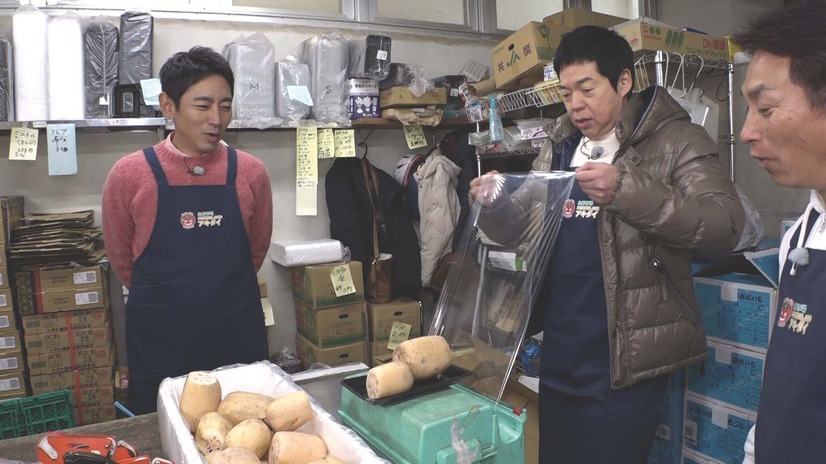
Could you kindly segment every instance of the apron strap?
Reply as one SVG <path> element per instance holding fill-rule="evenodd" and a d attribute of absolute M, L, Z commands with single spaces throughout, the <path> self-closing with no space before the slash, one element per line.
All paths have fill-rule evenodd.
<path fill-rule="evenodd" d="M 148 147 L 143 150 L 146 159 L 152 170 L 158 184 L 162 186 L 167 186 L 168 184 L 167 179 L 164 172 L 158 159 L 155 151 L 153 147 Z"/>
<path fill-rule="evenodd" d="M 227 168 L 227 174 L 226 185 L 234 185 L 236 181 L 237 173 L 237 153 L 235 149 L 227 145 L 227 157 L 228 161 Z"/>

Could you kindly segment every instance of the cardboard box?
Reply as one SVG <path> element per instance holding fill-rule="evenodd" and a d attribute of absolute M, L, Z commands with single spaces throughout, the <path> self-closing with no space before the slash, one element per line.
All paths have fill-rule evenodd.
<path fill-rule="evenodd" d="M 23 372 L 12 372 L 0 374 L 0 397 L 4 398 L 9 396 L 13 397 L 17 397 L 17 395 L 26 396 L 26 390 L 25 377 Z"/>
<path fill-rule="evenodd" d="M 371 354 L 372 363 L 371 367 L 374 367 L 391 362 L 392 362 L 392 352 L 389 354 L 383 354 L 377 355 Z"/>
<path fill-rule="evenodd" d="M 397 86 L 382 90 L 379 94 L 379 107 L 383 109 L 399 107 L 418 107 L 432 105 L 445 105 L 447 102 L 447 89 L 443 87 L 439 87 L 425 93 L 418 97 L 414 96 L 407 87 L 401 86 Z"/>
<path fill-rule="evenodd" d="M 10 242 L 12 229 L 22 224 L 24 216 L 24 197 L 20 196 L 4 196 L 0 198 L 0 244 L 4 244 Z"/>
<path fill-rule="evenodd" d="M 110 327 L 97 328 L 80 330 L 74 330 L 44 334 L 26 334 L 24 337 L 24 343 L 28 355 L 35 355 L 85 349 L 108 347 L 112 343 L 114 336 Z"/>
<path fill-rule="evenodd" d="M 692 450 L 683 448 L 682 451 L 680 464 L 726 464 L 722 461 L 716 460 L 692 451 Z"/>
<path fill-rule="evenodd" d="M 726 39 L 698 33 L 680 30 L 654 22 L 647 18 L 639 18 L 614 26 L 613 30 L 626 39 L 636 55 L 659 50 L 687 55 L 697 55 L 706 60 L 718 60 L 727 61 L 729 56 L 728 43 Z"/>
<path fill-rule="evenodd" d="M 682 449 L 680 445 L 669 442 L 660 438 L 655 438 L 652 443 L 652 447 L 647 460 L 647 464 L 679 464 Z"/>
<path fill-rule="evenodd" d="M 313 265 L 291 268 L 292 292 L 294 297 L 314 309 L 330 307 L 362 302 L 364 301 L 364 288 L 362 266 L 360 261 L 351 261 L 347 263 L 336 263 Z M 348 266 L 356 292 L 340 296 L 336 295 L 331 275 L 334 269 L 343 265 Z"/>
<path fill-rule="evenodd" d="M 19 351 L 6 351 L 0 352 L 0 375 L 13 372 L 24 372 L 24 362 L 22 352 L 18 350 Z"/>
<path fill-rule="evenodd" d="M 79 408 L 75 407 L 74 409 L 77 425 L 86 425 L 103 422 L 114 420 L 116 417 L 116 409 L 113 404 L 105 406 L 85 408 Z"/>
<path fill-rule="evenodd" d="M 365 324 L 366 320 L 366 308 L 364 302 L 341 306 L 315 310 L 298 300 L 294 299 L 297 331 L 306 339 L 317 346 L 323 348 L 346 345 L 366 340 Z"/>
<path fill-rule="evenodd" d="M 700 308 L 701 316 L 709 339 L 765 353 L 776 318 L 778 277 L 779 273 L 778 248 L 734 255 L 708 264 L 695 273 L 695 292 Z"/>
<path fill-rule="evenodd" d="M 497 89 L 510 87 L 530 85 L 543 80 L 543 66 L 552 60 L 555 53 L 556 44 L 552 42 L 549 27 L 540 22 L 530 22 L 522 28 L 497 45 L 492 50 L 492 60 L 495 84 Z"/>
<path fill-rule="evenodd" d="M 111 312 L 106 309 L 89 309 L 65 312 L 51 313 L 23 316 L 21 324 L 26 336 L 36 334 L 40 334 L 62 332 L 72 330 L 80 330 L 107 327 L 110 325 L 110 318 Z"/>
<path fill-rule="evenodd" d="M 316 363 L 321 363 L 332 366 L 355 362 L 367 363 L 366 343 L 364 342 L 330 348 L 321 348 L 314 345 L 300 335 L 296 335 L 296 347 L 297 355 L 306 369 Z"/>
<path fill-rule="evenodd" d="M 103 280 L 106 276 L 106 272 L 99 266 L 92 266 L 88 267 L 81 267 L 15 272 L 14 276 L 15 286 L 19 294 L 33 294 L 53 290 L 76 289 L 102 285 Z"/>
<path fill-rule="evenodd" d="M 394 322 L 398 321 L 411 325 L 409 338 L 414 338 L 421 335 L 421 306 L 420 302 L 412 300 L 398 300 L 387 303 L 367 303 L 367 308 L 369 324 L 369 337 L 371 341 L 384 341 L 389 340 L 391 330 Z"/>
<path fill-rule="evenodd" d="M 720 401 L 756 414 L 759 403 L 765 360 L 764 354 L 719 343 L 708 341 L 708 356 L 702 364 L 696 364 L 688 368 L 686 391 L 698 397 Z"/>
<path fill-rule="evenodd" d="M 17 330 L 17 325 L 15 316 L 13 311 L 10 307 L 9 309 L 0 309 L 0 331 L 6 331 Z M 1 294 L 0 298 L 4 298 Z"/>
<path fill-rule="evenodd" d="M 10 280 L 7 268 L 4 266 L 0 266 L 0 289 L 5 289 L 10 288 Z"/>
<path fill-rule="evenodd" d="M 684 409 L 683 447 L 714 459 L 722 460 L 726 462 L 742 462 L 744 455 L 743 445 L 751 428 L 755 424 L 756 415 L 718 402 L 698 398 L 685 394 Z"/>
<path fill-rule="evenodd" d="M 72 390 L 73 403 L 76 407 L 89 408 L 113 405 L 114 403 L 114 392 L 113 386 L 112 384 L 102 387 L 90 387 Z"/>
<path fill-rule="evenodd" d="M 0 240 L 0 266 L 3 266 L 7 267 L 8 265 L 7 258 L 8 260 L 7 250 L 6 246 L 2 240 Z M 0 225 L 0 229 L 4 228 L 2 227 L 4 226 Z"/>
<path fill-rule="evenodd" d="M 27 363 L 30 376 L 49 374 L 77 370 L 114 366 L 114 347 L 109 347 L 70 351 L 66 352 L 27 356 Z"/>
<path fill-rule="evenodd" d="M 52 312 L 102 308 L 106 307 L 106 294 L 102 285 L 72 289 L 50 290 L 38 293 L 28 294 L 17 293 L 17 307 L 21 315 L 39 314 Z"/>
<path fill-rule="evenodd" d="M 0 289 L 0 311 L 13 311 L 13 301 L 11 291 L 10 289 Z"/>
<path fill-rule="evenodd" d="M 37 394 L 65 389 L 74 390 L 80 389 L 113 386 L 113 369 L 110 365 L 105 367 L 76 370 L 43 375 L 31 376 L 30 381 L 33 394 Z"/>
<path fill-rule="evenodd" d="M 543 18 L 543 23 L 547 26 L 550 32 L 551 42 L 554 48 L 558 47 L 564 34 L 584 25 L 593 25 L 608 28 L 628 21 L 628 19 L 599 13 L 584 9 L 578 8 L 567 8 L 560 12 Z"/>
<path fill-rule="evenodd" d="M 667 444 L 675 445 L 678 450 L 674 457 L 678 458 L 682 437 L 683 400 L 685 389 L 685 369 L 680 369 L 669 375 L 668 385 L 665 398 L 661 408 L 660 419 L 657 429 L 656 436 Z"/>
<path fill-rule="evenodd" d="M 17 351 L 21 350 L 22 345 L 20 336 L 19 331 L 15 330 L 5 330 L 0 332 L 0 354 L 4 353 Z"/>
<path fill-rule="evenodd" d="M 370 351 L 370 355 L 371 359 L 379 358 L 382 362 L 380 363 L 382 364 L 390 361 L 383 361 L 388 358 L 392 361 L 392 356 L 394 351 L 387 348 L 388 341 L 383 341 L 381 342 L 369 342 Z"/>

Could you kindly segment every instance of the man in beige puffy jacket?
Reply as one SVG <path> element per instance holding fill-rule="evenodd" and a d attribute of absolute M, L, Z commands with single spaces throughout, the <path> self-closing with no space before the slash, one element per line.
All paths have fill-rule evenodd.
<path fill-rule="evenodd" d="M 601 27 L 585 26 L 564 35 L 553 64 L 559 75 L 567 114 L 560 119 L 532 168 L 538 171 L 561 170 L 574 171 L 577 179 L 562 214 L 563 219 L 533 312 L 545 318 L 540 377 L 540 462 L 636 464 L 645 462 L 654 437 L 669 372 L 704 359 L 707 344 L 693 288 L 690 264 L 693 256 L 715 257 L 727 254 L 735 247 L 744 224 L 744 212 L 737 194 L 718 159 L 717 145 L 661 87 L 654 86 L 634 94 L 633 54 L 625 39 Z M 511 195 L 496 190 L 496 179 L 490 173 L 471 182 L 471 194 L 483 204 L 480 226 L 494 241 L 512 244 L 524 228 L 528 205 L 536 201 L 536 193 L 518 189 Z"/>

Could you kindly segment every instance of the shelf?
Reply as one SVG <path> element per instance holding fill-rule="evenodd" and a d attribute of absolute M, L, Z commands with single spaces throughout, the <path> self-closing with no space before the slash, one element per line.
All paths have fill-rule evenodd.
<path fill-rule="evenodd" d="M 531 156 L 535 157 L 540 153 L 540 149 L 536 148 L 530 148 L 528 149 L 523 149 L 511 151 L 493 151 L 481 153 L 477 153 L 477 157 L 481 160 L 486 159 L 507 158 L 512 157 L 527 157 Z"/>
<path fill-rule="evenodd" d="M 142 129 L 152 129 L 163 128 L 165 125 L 165 118 L 112 118 L 110 119 L 61 120 L 51 121 L 20 121 L 0 122 L 0 131 L 8 131 L 15 127 L 44 128 L 49 124 L 73 124 L 79 129 L 97 129 L 114 130 L 123 129 L 127 130 Z"/>

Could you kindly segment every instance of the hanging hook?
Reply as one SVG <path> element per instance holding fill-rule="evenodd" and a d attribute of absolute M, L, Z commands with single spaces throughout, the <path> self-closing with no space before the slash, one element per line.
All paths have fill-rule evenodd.
<path fill-rule="evenodd" d="M 364 148 L 364 152 L 362 156 L 362 158 L 366 158 L 368 153 L 368 146 L 366 142 L 372 133 L 375 128 L 371 127 L 366 136 L 357 145 L 358 148 Z"/>
<path fill-rule="evenodd" d="M 704 67 L 704 60 L 702 56 L 696 55 L 694 55 L 690 58 L 695 58 L 699 60 L 700 62 L 698 69 L 692 81 L 688 90 L 689 92 L 694 89 L 693 88 L 697 80 L 701 74 Z"/>
<path fill-rule="evenodd" d="M 681 78 L 681 82 L 682 92 L 680 95 L 681 98 L 685 96 L 687 92 L 687 89 L 685 83 L 685 56 L 679 53 L 674 53 L 680 58 L 680 62 L 671 84 L 671 88 L 674 89 L 676 85 L 678 78 Z"/>

